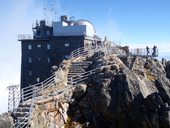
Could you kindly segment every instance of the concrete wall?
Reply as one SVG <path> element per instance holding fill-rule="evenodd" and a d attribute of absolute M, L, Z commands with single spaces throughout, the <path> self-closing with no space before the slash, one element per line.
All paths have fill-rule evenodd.
<path fill-rule="evenodd" d="M 54 22 L 53 25 L 53 35 L 56 36 L 87 36 L 85 35 L 89 36 L 93 36 L 93 33 L 89 27 L 85 25 L 75 26 L 69 26 L 63 22 Z"/>

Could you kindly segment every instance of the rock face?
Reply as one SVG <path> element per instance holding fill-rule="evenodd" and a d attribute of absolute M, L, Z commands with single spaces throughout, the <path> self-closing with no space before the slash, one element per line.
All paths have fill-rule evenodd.
<path fill-rule="evenodd" d="M 167 76 L 167 71 L 160 61 L 152 58 L 132 57 L 123 58 L 119 58 L 115 56 L 105 56 L 104 53 L 97 53 L 92 56 L 85 59 L 93 63 L 89 66 L 89 70 L 97 68 L 96 74 L 90 76 L 88 80 L 85 84 L 79 84 L 71 87 L 67 86 L 67 90 L 51 99 L 44 102 L 37 102 L 35 111 L 34 111 L 32 123 L 31 127 L 34 128 L 40 127 L 49 128 L 170 128 L 170 82 Z"/>
<path fill-rule="evenodd" d="M 0 115 L 0 128 L 13 128 L 14 126 L 14 122 L 13 118 L 10 113 L 2 113 L 4 114 Z"/>

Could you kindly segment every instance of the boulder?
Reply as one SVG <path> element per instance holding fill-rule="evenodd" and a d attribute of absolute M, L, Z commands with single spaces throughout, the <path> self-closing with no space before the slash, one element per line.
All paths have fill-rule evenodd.
<path fill-rule="evenodd" d="M 0 115 L 0 128 L 13 128 L 14 126 L 14 120 L 11 113 L 2 113 L 4 114 Z"/>

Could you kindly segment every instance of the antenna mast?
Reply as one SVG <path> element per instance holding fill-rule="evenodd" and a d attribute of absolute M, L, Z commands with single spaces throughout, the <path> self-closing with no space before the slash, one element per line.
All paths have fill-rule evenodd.
<path fill-rule="evenodd" d="M 50 12 L 52 17 L 52 21 L 56 20 L 55 19 L 56 12 L 55 9 L 55 0 L 50 0 L 50 4 L 49 2 L 50 6 Z"/>
<path fill-rule="evenodd" d="M 46 21 L 50 20 L 54 21 L 56 18 L 56 0 L 43 0 L 43 6 L 44 14 L 44 18 Z"/>

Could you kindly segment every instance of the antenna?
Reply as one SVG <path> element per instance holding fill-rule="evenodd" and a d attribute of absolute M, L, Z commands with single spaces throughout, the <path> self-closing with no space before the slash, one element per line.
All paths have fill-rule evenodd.
<path fill-rule="evenodd" d="M 50 10 L 53 22 L 56 18 L 56 0 L 50 0 Z"/>
<path fill-rule="evenodd" d="M 44 20 L 46 20 L 47 16 L 46 8 L 44 6 L 43 10 L 44 8 Z"/>
<path fill-rule="evenodd" d="M 44 18 L 46 20 L 55 20 L 56 18 L 56 13 L 57 15 L 56 10 L 56 0 L 43 0 L 43 4 Z"/>

